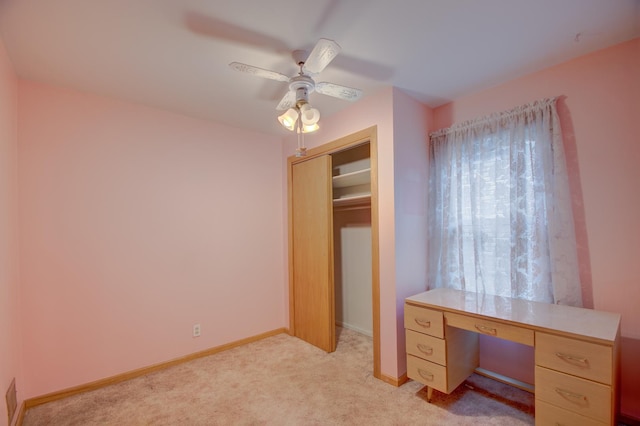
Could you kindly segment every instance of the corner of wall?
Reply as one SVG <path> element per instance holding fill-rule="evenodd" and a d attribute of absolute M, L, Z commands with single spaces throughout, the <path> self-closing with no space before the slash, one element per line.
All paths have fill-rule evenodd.
<path fill-rule="evenodd" d="M 20 313 L 20 301 L 18 245 L 18 144 L 17 128 L 18 100 L 18 79 L 2 39 L 0 39 L 0 355 L 0 389 L 4 394 L 15 377 L 16 383 L 18 408 L 22 405 L 23 386 L 22 363 L 21 357 L 22 339 L 19 317 Z M 3 401 L 0 405 L 0 418 L 7 418 L 7 408 Z M 15 424 L 18 413 L 17 408 L 13 422 Z"/>

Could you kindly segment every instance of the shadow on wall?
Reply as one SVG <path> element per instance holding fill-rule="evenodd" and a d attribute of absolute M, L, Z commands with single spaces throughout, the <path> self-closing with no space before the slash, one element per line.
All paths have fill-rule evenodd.
<path fill-rule="evenodd" d="M 624 416 L 632 418 L 640 422 L 640 340 L 625 337 L 621 337 L 621 412 Z"/>
<path fill-rule="evenodd" d="M 565 152 L 570 190 L 572 199 L 572 208 L 573 212 L 580 280 L 582 289 L 582 298 L 584 307 L 594 309 L 592 278 L 590 260 L 590 253 L 589 249 L 583 195 L 581 184 L 577 146 L 571 114 L 566 104 L 565 100 L 566 96 L 560 96 L 556 104 L 563 136 L 563 141 Z"/>

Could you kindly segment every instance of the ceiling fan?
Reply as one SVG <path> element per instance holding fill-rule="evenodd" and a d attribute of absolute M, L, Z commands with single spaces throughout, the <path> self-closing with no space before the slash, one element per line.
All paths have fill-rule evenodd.
<path fill-rule="evenodd" d="M 292 123 L 288 120 L 286 125 L 282 119 L 285 114 L 279 118 L 282 124 L 290 130 L 294 130 L 296 122 L 301 125 L 314 120 L 315 129 L 312 125 L 302 129 L 302 132 L 309 132 L 318 128 L 319 111 L 309 106 L 308 95 L 314 91 L 318 93 L 353 102 L 362 96 L 362 90 L 327 82 L 316 82 L 313 77 L 324 69 L 340 52 L 341 48 L 335 41 L 322 38 L 316 44 L 310 53 L 303 50 L 296 50 L 292 52 L 292 56 L 300 71 L 292 77 L 273 71 L 237 62 L 233 62 L 228 65 L 234 70 L 260 77 L 289 83 L 289 89 L 275 109 L 284 111 L 294 109 L 297 114 Z M 297 122 L 298 115 L 302 115 L 301 119 L 303 123 Z M 288 124 L 292 124 L 291 128 Z"/>

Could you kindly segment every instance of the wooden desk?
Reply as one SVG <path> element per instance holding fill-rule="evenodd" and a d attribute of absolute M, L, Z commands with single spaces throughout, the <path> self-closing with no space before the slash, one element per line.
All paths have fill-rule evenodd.
<path fill-rule="evenodd" d="M 405 299 L 405 319 L 408 377 L 427 385 L 429 401 L 434 389 L 449 394 L 478 368 L 478 334 L 485 334 L 535 347 L 535 413 L 536 425 L 614 425 L 619 405 L 619 359 L 620 315 L 606 312 L 447 289 L 435 289 Z"/>

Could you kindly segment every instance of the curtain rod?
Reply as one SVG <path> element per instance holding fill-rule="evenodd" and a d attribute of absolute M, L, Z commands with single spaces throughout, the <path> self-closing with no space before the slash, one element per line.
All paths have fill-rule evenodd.
<path fill-rule="evenodd" d="M 444 136 L 452 132 L 463 130 L 492 121 L 497 121 L 508 118 L 514 115 L 536 109 L 542 109 L 556 102 L 559 97 L 552 97 L 539 100 L 513 108 L 509 110 L 484 116 L 479 118 L 468 120 L 455 124 L 450 127 L 438 130 L 429 134 L 430 140 L 439 137 Z"/>

